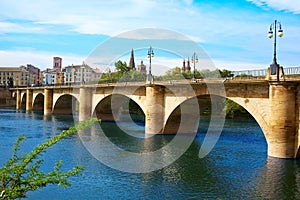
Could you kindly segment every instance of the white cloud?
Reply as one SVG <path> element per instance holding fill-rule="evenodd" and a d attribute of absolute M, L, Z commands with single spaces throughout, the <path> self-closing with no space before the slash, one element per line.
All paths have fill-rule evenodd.
<path fill-rule="evenodd" d="M 0 10 L 0 21 L 4 22 L 8 19 L 18 19 L 30 21 L 39 28 L 43 25 L 43 28 L 49 28 L 48 31 L 53 32 L 57 25 L 66 26 L 67 31 L 74 31 L 87 34 L 104 34 L 112 36 L 125 31 L 148 27 L 153 27 L 164 28 L 172 30 L 176 30 L 195 38 L 200 38 L 199 40 L 203 40 L 199 33 L 206 35 L 205 29 L 209 24 L 218 27 L 218 24 L 222 24 L 217 16 L 213 19 L 214 23 L 211 23 L 211 16 L 195 7 L 191 0 L 175 1 L 142 0 L 136 0 L 126 1 L 122 0 L 110 1 L 88 1 L 84 3 L 81 1 L 58 0 L 46 1 L 41 0 L 33 4 L 26 0 L 2 0 Z M 18 29 L 10 28 L 2 31 L 11 32 L 17 31 Z M 201 24 L 201 30 L 196 26 Z M 24 23 L 20 26 L 26 26 Z"/>
<path fill-rule="evenodd" d="M 259 63 L 243 62 L 226 61 L 224 60 L 214 60 L 214 61 L 216 68 L 221 69 L 225 69 L 233 71 L 253 70 L 256 70 L 267 69 L 269 66 L 263 63 Z"/>
<path fill-rule="evenodd" d="M 11 32 L 18 33 L 28 33 L 41 32 L 42 30 L 42 28 L 34 25 L 28 24 L 21 24 L 9 22 L 1 22 L 0 20 L 0 34 L 3 33 Z"/>
<path fill-rule="evenodd" d="M 126 1 L 122 0 L 108 1 L 91 0 L 84 2 L 80 0 L 41 0 L 33 3 L 29 0 L 1 0 L 0 15 L 0 33 L 27 33 L 31 32 L 64 34 L 73 31 L 86 34 L 103 34 L 111 36 L 117 35 L 125 31 L 148 27 L 157 28 L 164 28 L 169 30 L 173 30 L 187 36 L 196 42 L 202 42 L 211 45 L 214 50 L 212 54 L 217 51 L 222 57 L 233 56 L 227 60 L 233 59 L 246 60 L 249 56 L 245 50 L 252 50 L 256 56 L 267 57 L 266 50 L 271 49 L 269 43 L 265 42 L 265 35 L 268 30 L 270 16 L 266 13 L 255 13 L 251 11 L 242 9 L 231 8 L 224 6 L 214 7 L 214 5 L 219 5 L 200 1 L 194 4 L 192 0 L 161 1 L 157 0 L 132 0 Z M 1 64 L 20 65 L 27 61 L 41 66 L 45 66 L 47 62 L 51 67 L 52 61 L 53 53 L 37 52 L 38 58 L 32 50 L 28 52 L 32 60 L 27 59 L 24 52 L 20 51 L 15 52 L 11 51 L 10 55 L 12 60 L 5 59 L 5 55 L 1 55 Z M 300 13 L 300 1 L 292 0 L 246 0 L 259 6 L 270 7 L 279 10 L 286 10 L 296 13 Z M 287 38 L 290 38 L 293 33 L 293 40 L 290 44 L 297 51 L 295 42 L 299 41 L 298 27 L 292 34 L 291 25 L 297 26 L 298 18 L 295 18 L 293 22 L 287 27 L 287 23 L 283 23 Z M 156 34 L 156 38 L 165 38 L 170 36 Z M 148 39 L 141 35 L 134 35 L 135 39 L 139 38 Z M 228 63 L 234 66 L 243 66 L 238 63 Z M 76 56 L 74 56 L 74 63 L 78 61 Z M 187 49 L 190 55 L 193 50 Z M 280 43 L 284 49 L 285 43 Z M 249 68 L 252 58 L 249 58 Z M 229 66 L 226 61 L 224 61 L 224 65 Z M 285 16 L 287 21 L 291 18 Z M 40 59 L 44 61 L 39 64 Z"/>
<path fill-rule="evenodd" d="M 266 7 L 272 8 L 278 10 L 283 10 L 294 13 L 295 14 L 300 14 L 300 1 L 294 0 L 246 0 L 253 3 L 257 5 L 257 6 Z"/>
<path fill-rule="evenodd" d="M 18 67 L 21 65 L 31 64 L 43 70 L 47 68 L 52 68 L 53 62 L 52 58 L 56 56 L 62 57 L 63 59 L 63 66 L 71 65 L 72 64 L 81 64 L 85 58 L 82 57 L 77 55 L 67 55 L 69 54 L 61 55 L 57 55 L 56 53 L 52 52 L 46 52 L 36 51 L 29 49 L 22 49 L 24 50 L 18 49 L 20 50 L 10 51 L 6 51 L 0 50 L 0 53 L 1 67 Z"/>

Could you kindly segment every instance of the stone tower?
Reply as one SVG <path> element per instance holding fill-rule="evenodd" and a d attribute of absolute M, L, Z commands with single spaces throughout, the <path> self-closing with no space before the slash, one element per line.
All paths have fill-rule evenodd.
<path fill-rule="evenodd" d="M 191 71 L 190 62 L 189 57 L 187 63 L 186 71 L 189 72 Z"/>
<path fill-rule="evenodd" d="M 62 58 L 58 57 L 53 57 L 53 69 L 57 71 L 61 71 L 62 65 Z"/>
<path fill-rule="evenodd" d="M 186 71 L 185 62 L 185 58 L 183 61 L 182 72 L 185 72 Z"/>
<path fill-rule="evenodd" d="M 142 59 L 140 65 L 138 65 L 138 69 L 137 70 L 141 72 L 146 72 L 146 65 L 143 64 L 143 60 Z"/>

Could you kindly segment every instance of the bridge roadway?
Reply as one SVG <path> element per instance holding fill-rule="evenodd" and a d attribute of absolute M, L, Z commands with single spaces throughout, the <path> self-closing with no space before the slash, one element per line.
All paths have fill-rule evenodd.
<path fill-rule="evenodd" d="M 214 117 L 216 117 L 224 115 L 223 108 L 224 98 L 230 99 L 245 108 L 254 118 L 260 126 L 265 136 L 268 146 L 268 155 L 273 157 L 284 158 L 294 158 L 299 157 L 299 142 L 300 79 L 300 75 L 281 76 L 279 80 L 273 80 L 262 77 L 256 77 L 225 79 L 213 79 L 199 80 L 198 82 L 176 81 L 155 82 L 155 84 L 148 85 L 140 82 L 128 82 L 109 84 L 91 84 L 67 86 L 50 86 L 19 88 L 12 88 L 12 93 L 16 100 L 16 109 L 37 110 L 44 110 L 44 115 L 55 114 L 70 114 L 77 115 L 80 121 L 85 120 L 93 116 L 106 120 L 119 120 L 120 112 L 126 112 L 126 104 L 128 109 L 129 100 L 135 102 L 145 114 L 145 132 L 152 134 L 183 133 L 187 133 L 196 132 L 198 125 L 199 117 L 207 108 L 211 106 Z"/>

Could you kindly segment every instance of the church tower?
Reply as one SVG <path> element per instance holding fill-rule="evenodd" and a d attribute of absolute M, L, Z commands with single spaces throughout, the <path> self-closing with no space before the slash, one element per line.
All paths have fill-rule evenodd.
<path fill-rule="evenodd" d="M 130 69 L 132 70 L 136 70 L 135 66 L 134 55 L 134 50 L 132 49 L 130 57 L 129 66 Z"/>
<path fill-rule="evenodd" d="M 181 69 L 182 73 L 186 71 L 185 62 L 185 58 L 183 61 L 182 71 Z"/>
<path fill-rule="evenodd" d="M 190 62 L 189 57 L 187 63 L 186 71 L 189 72 L 191 71 Z"/>

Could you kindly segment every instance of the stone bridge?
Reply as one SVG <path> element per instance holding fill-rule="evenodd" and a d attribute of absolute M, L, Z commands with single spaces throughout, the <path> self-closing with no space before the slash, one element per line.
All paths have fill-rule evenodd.
<path fill-rule="evenodd" d="M 216 118 L 222 116 L 223 110 L 222 103 L 225 98 L 230 99 L 243 107 L 250 113 L 260 126 L 265 136 L 268 146 L 268 155 L 281 158 L 298 158 L 299 142 L 300 76 L 282 76 L 274 80 L 271 78 L 260 77 L 244 78 L 222 79 L 212 79 L 195 82 L 181 81 L 155 82 L 155 84 L 135 83 L 101 84 L 93 85 L 88 84 L 75 86 L 53 86 L 18 88 L 11 89 L 16 99 L 16 109 L 37 110 L 42 110 L 44 115 L 55 114 L 71 114 L 78 116 L 79 122 L 95 116 L 104 120 L 118 120 L 121 112 L 124 112 L 124 105 L 128 105 L 130 101 L 138 105 L 145 115 L 145 132 L 152 134 L 179 133 L 189 133 L 197 131 L 199 119 L 199 117 L 207 108 L 211 107 Z"/>

